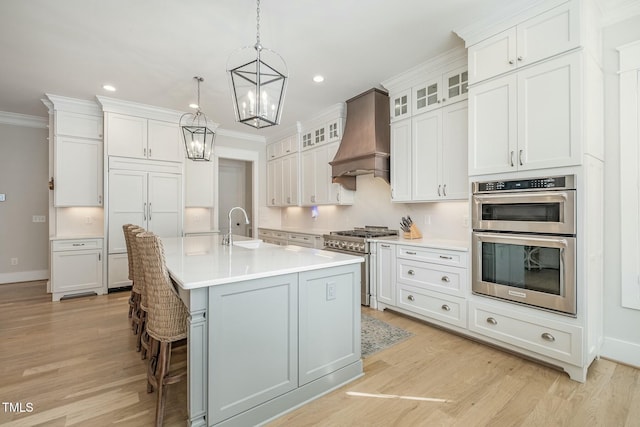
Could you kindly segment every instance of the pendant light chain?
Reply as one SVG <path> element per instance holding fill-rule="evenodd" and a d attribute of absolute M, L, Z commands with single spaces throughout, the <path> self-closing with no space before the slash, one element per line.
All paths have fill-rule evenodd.
<path fill-rule="evenodd" d="M 260 0 L 257 0 L 257 10 L 256 8 L 257 16 L 257 45 L 260 45 Z"/>

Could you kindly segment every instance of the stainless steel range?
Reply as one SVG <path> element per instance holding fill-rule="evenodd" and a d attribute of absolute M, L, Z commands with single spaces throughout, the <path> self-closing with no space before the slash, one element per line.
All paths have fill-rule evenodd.
<path fill-rule="evenodd" d="M 351 230 L 331 232 L 330 234 L 323 236 L 324 240 L 324 249 L 331 251 L 361 256 L 366 260 L 361 265 L 361 305 L 370 306 L 370 281 L 369 276 L 370 252 L 370 240 L 379 238 L 390 239 L 398 239 L 398 230 L 391 230 L 386 227 L 376 226 L 366 226 L 362 228 L 355 228 Z"/>

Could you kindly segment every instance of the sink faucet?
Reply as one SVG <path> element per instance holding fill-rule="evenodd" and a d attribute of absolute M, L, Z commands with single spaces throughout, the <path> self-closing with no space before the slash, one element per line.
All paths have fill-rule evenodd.
<path fill-rule="evenodd" d="M 231 216 L 233 211 L 235 210 L 239 210 L 243 212 L 245 219 L 245 224 L 249 224 L 250 222 L 249 220 L 246 211 L 241 207 L 238 206 L 231 208 L 228 214 L 229 225 L 229 229 L 228 234 L 226 234 L 223 238 L 222 244 L 225 245 L 229 246 L 233 245 L 233 238 L 231 220 Z"/>

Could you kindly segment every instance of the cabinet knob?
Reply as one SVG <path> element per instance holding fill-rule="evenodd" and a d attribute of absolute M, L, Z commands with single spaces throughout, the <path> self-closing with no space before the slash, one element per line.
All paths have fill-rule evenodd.
<path fill-rule="evenodd" d="M 448 305 L 444 304 L 441 307 L 442 310 L 446 311 L 450 311 L 451 309 Z"/>
<path fill-rule="evenodd" d="M 443 97 L 442 102 L 446 102 L 446 98 L 444 98 Z"/>
<path fill-rule="evenodd" d="M 516 62 L 514 60 L 510 60 L 507 62 L 511 65 L 512 65 Z"/>
<path fill-rule="evenodd" d="M 486 322 L 492 325 L 497 325 L 497 323 L 498 323 L 496 319 L 492 317 L 488 317 L 486 320 Z"/>
<path fill-rule="evenodd" d="M 408 270 L 407 274 L 408 272 L 408 274 L 414 276 L 412 275 L 416 275 L 415 274 L 414 270 Z"/>
<path fill-rule="evenodd" d="M 441 281 L 448 283 L 450 282 L 450 278 L 447 276 L 442 276 Z"/>
<path fill-rule="evenodd" d="M 545 340 L 546 341 L 550 342 L 554 342 L 555 341 L 555 337 L 554 336 L 550 334 L 545 332 L 546 333 L 541 334 L 541 338 Z"/>
<path fill-rule="evenodd" d="M 410 301 L 415 301 L 415 297 L 412 295 L 408 295 L 407 299 Z"/>
<path fill-rule="evenodd" d="M 523 61 L 523 57 L 522 56 L 518 56 L 517 59 L 519 61 Z"/>

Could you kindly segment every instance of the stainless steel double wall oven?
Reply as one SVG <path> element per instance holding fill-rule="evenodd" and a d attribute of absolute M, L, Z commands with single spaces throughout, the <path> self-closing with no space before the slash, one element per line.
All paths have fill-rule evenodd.
<path fill-rule="evenodd" d="M 477 182 L 473 184 L 472 207 L 473 246 L 472 275 L 472 289 L 474 293 L 499 298 L 569 315 L 576 315 L 576 192 L 574 176 L 568 175 L 521 180 Z"/>

